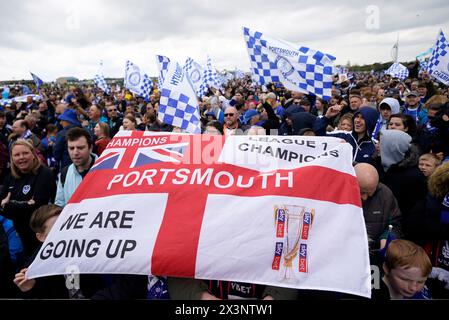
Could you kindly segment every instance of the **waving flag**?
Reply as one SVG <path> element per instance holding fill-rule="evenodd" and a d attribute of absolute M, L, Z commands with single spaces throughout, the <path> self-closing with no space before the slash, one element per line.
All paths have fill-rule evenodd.
<path fill-rule="evenodd" d="M 163 122 L 180 128 L 190 133 L 201 133 L 201 127 L 198 103 L 196 94 L 185 71 L 180 65 L 179 63 L 171 62 L 162 87 L 159 111 L 158 112 L 158 118 Z"/>
<path fill-rule="evenodd" d="M 449 43 L 446 38 L 442 30 L 440 30 L 438 37 L 431 56 L 428 62 L 427 71 L 428 69 L 429 74 L 439 81 L 446 85 L 449 85 Z"/>
<path fill-rule="evenodd" d="M 398 78 L 401 80 L 403 80 L 407 78 L 409 74 L 409 72 L 407 68 L 401 64 L 399 63 L 394 63 L 386 70 L 386 74 L 388 74 L 392 76 L 393 77 Z"/>
<path fill-rule="evenodd" d="M 433 48 L 432 47 L 427 50 L 416 56 L 417 61 L 418 60 L 421 60 L 430 58 L 431 55 L 433 51 Z"/>
<path fill-rule="evenodd" d="M 158 68 L 159 70 L 158 83 L 158 87 L 161 88 L 162 88 L 163 82 L 165 80 L 165 76 L 168 70 L 168 65 L 169 67 L 170 60 L 168 57 L 160 55 L 156 55 L 156 59 Z"/>
<path fill-rule="evenodd" d="M 125 87 L 134 93 L 143 97 L 148 100 L 150 96 L 152 87 L 152 81 L 150 77 L 146 74 L 142 72 L 138 66 L 129 61 L 126 62 L 125 79 Z"/>
<path fill-rule="evenodd" d="M 41 79 L 36 75 L 31 72 L 30 73 L 35 83 L 38 90 L 39 90 L 41 85 L 43 84 L 43 80 Z"/>
<path fill-rule="evenodd" d="M 256 138 L 248 136 L 215 137 L 206 139 L 200 135 L 175 135 L 136 131 L 128 133 L 121 131 L 112 139 L 107 148 L 124 149 L 124 154 L 118 166 L 89 172 L 75 192 L 59 217 L 27 272 L 27 278 L 66 273 L 74 264 L 80 273 L 124 273 L 246 282 L 293 288 L 339 291 L 369 297 L 371 290 L 371 276 L 368 251 L 368 240 L 361 206 L 360 193 L 352 164 L 352 148 L 335 138 L 321 137 L 290 137 L 286 139 Z M 182 145 L 178 163 L 170 159 L 133 166 L 133 162 L 142 152 L 142 148 L 161 151 L 174 145 Z"/>
<path fill-rule="evenodd" d="M 333 79 L 333 67 L 332 62 L 335 58 L 334 57 L 306 47 L 300 47 L 285 41 L 276 39 L 266 36 L 260 32 L 252 31 L 248 28 L 243 28 L 244 39 L 245 39 L 252 68 L 252 72 L 257 82 L 261 85 L 266 85 L 271 82 L 281 82 L 289 90 L 312 93 L 326 100 L 330 99 Z"/>
<path fill-rule="evenodd" d="M 416 58 L 419 62 L 420 66 L 419 67 L 420 71 L 427 71 L 428 67 L 428 62 L 431 55 L 433 51 L 433 48 L 429 48 L 429 49 L 416 56 Z"/>
<path fill-rule="evenodd" d="M 111 93 L 110 92 L 110 90 L 103 76 L 98 74 L 96 74 L 94 78 L 94 81 L 97 86 L 107 94 Z"/>
<path fill-rule="evenodd" d="M 204 80 L 208 85 L 216 88 L 219 89 L 222 83 L 220 81 L 219 76 L 215 68 L 212 63 L 212 61 L 209 55 L 207 55 L 207 67 L 204 72 Z"/>

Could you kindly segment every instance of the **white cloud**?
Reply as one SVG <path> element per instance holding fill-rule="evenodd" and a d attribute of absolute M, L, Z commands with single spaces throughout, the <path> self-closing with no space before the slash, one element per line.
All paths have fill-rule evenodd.
<path fill-rule="evenodd" d="M 3 14 L 0 23 L 0 79 L 31 79 L 28 71 L 32 71 L 48 82 L 59 76 L 75 76 L 79 78 L 91 78 L 99 69 L 99 61 L 103 60 L 105 76 L 123 77 L 125 61 L 129 59 L 137 64 L 151 75 L 156 75 L 155 54 L 163 54 L 183 62 L 188 55 L 202 62 L 209 53 L 218 68 L 233 68 L 249 69 L 248 57 L 243 40 L 241 27 L 246 26 L 285 40 L 331 53 L 337 57 L 337 63 L 362 63 L 385 62 L 391 59 L 390 50 L 398 35 L 400 40 L 399 60 L 410 60 L 432 45 L 440 27 L 449 32 L 447 17 L 449 13 L 449 2 L 442 0 L 424 2 L 420 1 L 360 1 L 352 0 L 337 4 L 333 1 L 326 0 L 316 4 L 309 1 L 287 0 L 270 1 L 242 0 L 215 1 L 195 0 L 178 1 L 170 0 L 137 0 L 119 1 L 83 0 L 71 3 L 54 0 L 18 1 L 8 4 L 8 12 Z M 366 21 L 373 17 L 367 10 L 368 5 L 378 9 L 378 29 L 367 29 Z"/>

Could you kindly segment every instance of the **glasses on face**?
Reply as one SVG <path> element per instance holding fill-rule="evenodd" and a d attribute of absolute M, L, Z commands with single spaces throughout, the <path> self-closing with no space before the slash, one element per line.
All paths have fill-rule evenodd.
<path fill-rule="evenodd" d="M 106 111 L 110 112 L 114 112 L 118 110 L 116 109 L 110 109 Z"/>
<path fill-rule="evenodd" d="M 227 117 L 231 117 L 235 115 L 234 113 L 225 113 L 224 116 Z"/>

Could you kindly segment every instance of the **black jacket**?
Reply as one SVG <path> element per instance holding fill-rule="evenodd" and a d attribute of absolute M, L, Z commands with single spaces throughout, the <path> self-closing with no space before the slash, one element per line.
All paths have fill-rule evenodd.
<path fill-rule="evenodd" d="M 425 177 L 419 169 L 418 166 L 418 159 L 419 157 L 418 150 L 413 147 L 406 153 L 405 158 L 397 164 L 391 166 L 383 176 L 381 182 L 388 186 L 393 193 L 398 203 L 403 219 L 407 217 L 414 206 L 425 198 L 427 193 L 427 182 Z"/>
<path fill-rule="evenodd" d="M 30 219 L 33 211 L 43 205 L 47 204 L 54 199 L 56 187 L 51 171 L 46 167 L 41 165 L 38 170 L 36 175 L 32 174 L 26 174 L 15 179 L 10 173 L 5 179 L 3 187 L 0 193 L 0 199 L 4 199 L 10 191 L 11 193 L 10 201 L 0 210 L 0 214 L 13 221 L 15 227 L 23 243 L 26 256 L 30 257 L 39 245 L 34 233 L 29 226 Z M 31 199 L 35 200 L 35 204 L 31 205 L 27 203 Z"/>

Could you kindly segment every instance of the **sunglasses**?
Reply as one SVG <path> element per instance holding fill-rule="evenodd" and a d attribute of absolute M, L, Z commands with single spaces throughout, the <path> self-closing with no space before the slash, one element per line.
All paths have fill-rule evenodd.
<path fill-rule="evenodd" d="M 107 110 L 109 112 L 113 112 L 118 110 L 116 109 L 111 109 Z"/>
<path fill-rule="evenodd" d="M 227 117 L 231 117 L 235 115 L 234 113 L 225 113 L 224 116 Z"/>

